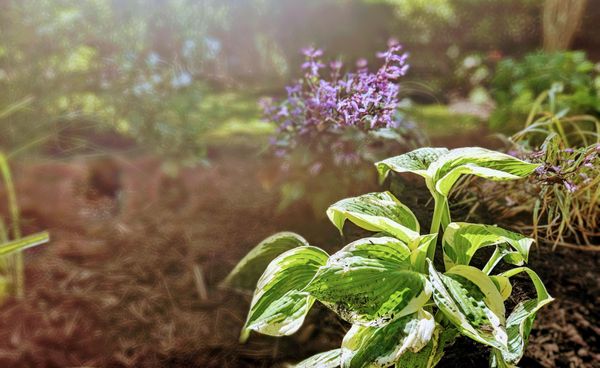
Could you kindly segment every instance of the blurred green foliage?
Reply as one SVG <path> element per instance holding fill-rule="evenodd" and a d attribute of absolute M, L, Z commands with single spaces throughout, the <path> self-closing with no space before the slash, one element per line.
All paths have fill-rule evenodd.
<path fill-rule="evenodd" d="M 464 134 L 475 131 L 482 126 L 482 120 L 476 116 L 470 114 L 466 114 L 453 111 L 446 105 L 438 104 L 432 104 L 428 105 L 419 105 L 406 108 L 404 112 L 410 119 L 415 121 L 424 131 L 425 135 L 431 139 L 450 137 L 455 136 L 457 132 Z"/>
<path fill-rule="evenodd" d="M 36 143 L 58 142 L 72 130 L 110 130 L 132 137 L 152 149 L 185 161 L 196 162 L 206 151 L 207 134 L 229 120 L 252 121 L 258 116 L 253 105 L 259 95 L 274 95 L 295 76 L 303 59 L 298 50 L 310 44 L 323 48 L 331 55 L 339 55 L 349 65 L 360 57 L 383 50 L 389 37 L 396 37 L 411 54 L 409 80 L 403 88 L 404 94 L 419 102 L 446 102 L 452 93 L 467 94 L 473 84 L 453 74 L 469 54 L 479 53 L 486 61 L 490 53 L 497 56 L 520 56 L 540 44 L 540 0 L 438 0 L 434 1 L 410 0 L 43 0 L 0 0 L 0 109 L 19 107 L 9 118 L 0 117 L 0 146 L 10 151 Z"/>
<path fill-rule="evenodd" d="M 589 114 L 600 117 L 600 71 L 599 66 L 588 60 L 585 53 L 580 51 L 570 52 L 549 53 L 537 52 L 526 55 L 522 60 L 507 59 L 500 62 L 491 81 L 491 93 L 497 104 L 497 107 L 491 118 L 492 127 L 498 129 L 509 129 L 521 125 L 533 107 L 537 97 L 543 92 L 552 88 L 560 91 L 555 101 L 555 111 L 566 109 L 572 114 Z"/>
<path fill-rule="evenodd" d="M 205 147 L 202 137 L 206 132 L 235 115 L 251 119 L 257 115 L 256 97 L 247 92 L 241 93 L 222 92 L 213 81 L 220 75 L 213 71 L 224 66 L 217 60 L 218 42 L 210 38 L 209 33 L 228 26 L 227 4 L 215 0 L 121 1 L 99 0 L 29 1 L 0 1 L 0 90 L 0 107 L 20 106 L 22 100 L 28 103 L 8 118 L 0 120 L 2 135 L 0 142 L 4 148 L 11 151 L 33 142 L 43 145 L 58 141 L 61 149 L 69 149 L 71 145 L 61 140 L 61 136 L 70 136 L 73 130 L 90 138 L 98 130 L 112 130 L 135 139 L 152 149 L 184 161 L 196 161 L 204 155 Z"/>

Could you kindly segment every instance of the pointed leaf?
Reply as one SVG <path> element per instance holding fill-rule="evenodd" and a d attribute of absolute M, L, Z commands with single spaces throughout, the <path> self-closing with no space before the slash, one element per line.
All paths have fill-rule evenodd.
<path fill-rule="evenodd" d="M 341 349 L 336 349 L 321 353 L 315 355 L 293 366 L 293 368 L 336 368 L 340 366 L 341 358 Z"/>
<path fill-rule="evenodd" d="M 505 349 L 507 345 L 507 338 L 505 326 L 505 311 L 502 297 L 492 280 L 480 270 L 470 266 L 456 266 L 445 274 L 438 273 L 429 261 L 430 280 L 433 288 L 433 295 L 436 304 L 449 321 L 457 327 L 461 333 L 481 343 L 494 347 Z"/>
<path fill-rule="evenodd" d="M 430 164 L 449 152 L 449 150 L 445 148 L 435 148 L 428 147 L 424 148 L 420 148 L 404 154 L 386 159 L 375 164 L 379 174 L 380 181 L 383 182 L 391 170 L 398 173 L 409 172 L 422 176 L 426 178 L 429 177 L 427 170 L 429 168 Z"/>
<path fill-rule="evenodd" d="M 465 223 L 450 223 L 446 229 L 443 238 L 443 244 L 444 258 L 446 269 L 450 269 L 456 265 L 468 265 L 476 251 L 487 246 L 509 244 L 510 248 L 506 247 L 498 250 L 500 254 L 495 258 L 490 266 L 490 270 L 499 261 L 505 257 L 508 262 L 512 264 L 521 265 L 527 261 L 530 248 L 534 240 L 517 233 L 511 232 L 496 226 L 479 224 Z"/>
<path fill-rule="evenodd" d="M 541 308 L 554 300 L 549 294 L 539 276 L 532 270 L 526 267 L 521 267 L 504 272 L 500 276 L 508 278 L 512 277 L 522 272 L 526 272 L 533 282 L 537 295 L 536 299 L 527 300 L 519 303 L 509 316 L 506 322 L 508 337 L 508 345 L 507 349 L 500 349 L 493 352 L 492 362 L 496 361 L 495 364 L 500 367 L 508 367 L 516 365 L 523 356 L 531 329 L 537 313 Z"/>
<path fill-rule="evenodd" d="M 320 266 L 325 265 L 329 256 L 319 248 L 307 246 L 292 249 L 280 255 L 271 262 L 259 280 L 255 291 L 250 310 L 241 338 L 244 341 L 251 329 L 272 336 L 290 335 L 299 329 L 314 300 L 308 293 L 303 291 L 317 272 Z"/>
<path fill-rule="evenodd" d="M 290 232 L 280 232 L 270 236 L 263 240 L 244 257 L 236 266 L 222 283 L 223 286 L 244 290 L 253 291 L 258 280 L 270 262 L 275 258 L 286 251 L 301 246 L 309 246 L 308 242 L 300 235 Z"/>
<path fill-rule="evenodd" d="M 354 368 L 373 367 L 386 367 L 393 364 L 404 354 L 408 352 L 416 352 L 426 346 L 432 337 L 436 325 L 433 315 L 422 309 L 417 312 L 394 320 L 382 327 L 373 327 L 354 325 L 347 333 L 342 343 L 342 367 Z"/>
<path fill-rule="evenodd" d="M 490 276 L 490 277 L 496 286 L 501 295 L 503 299 L 503 300 L 507 300 L 510 296 L 512 293 L 512 285 L 510 282 L 509 278 L 504 276 L 498 275 L 492 275 L 494 276 Z"/>
<path fill-rule="evenodd" d="M 465 147 L 451 150 L 449 153 L 441 157 L 429 166 L 428 173 L 433 179 L 436 190 L 444 196 L 448 195 L 452 187 L 462 174 L 470 174 L 493 180 L 511 180 L 523 178 L 532 173 L 539 165 L 526 162 L 509 155 L 495 151 L 477 147 Z"/>
<path fill-rule="evenodd" d="M 332 256 L 325 266 L 321 268 L 306 290 L 321 302 L 336 312 L 344 319 L 352 323 L 377 326 L 382 325 L 395 318 L 416 312 L 423 305 L 430 299 L 431 291 L 425 275 L 414 271 L 410 261 L 411 251 L 403 242 L 391 237 L 374 237 L 359 240 L 350 244 Z"/>
<path fill-rule="evenodd" d="M 6 255 L 20 251 L 46 243 L 49 241 L 49 236 L 48 232 L 41 232 L 21 238 L 1 244 L 0 245 L 0 256 Z"/>
<path fill-rule="evenodd" d="M 345 221 L 349 220 L 358 226 L 369 231 L 378 232 L 384 232 L 408 243 L 415 239 L 419 236 L 419 224 L 415 216 L 410 209 L 403 204 L 389 192 L 382 192 L 380 193 L 371 193 L 355 197 L 344 199 L 332 205 L 327 211 L 327 215 L 334 225 L 342 232 Z"/>

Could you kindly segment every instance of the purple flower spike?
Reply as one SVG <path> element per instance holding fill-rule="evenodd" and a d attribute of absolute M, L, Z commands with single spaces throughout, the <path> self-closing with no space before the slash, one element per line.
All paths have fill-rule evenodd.
<path fill-rule="evenodd" d="M 383 65 L 374 73 L 369 71 L 366 59 L 359 59 L 356 63 L 356 70 L 342 74 L 343 63 L 339 60 L 329 62 L 329 73 L 320 73 L 326 64 L 321 60 L 323 54 L 322 50 L 311 47 L 301 50 L 306 59 L 301 68 L 305 71 L 302 79 L 286 88 L 287 98 L 278 104 L 262 104 L 264 114 L 267 119 L 276 123 L 278 135 L 278 149 L 287 145 L 288 151 L 306 141 L 310 141 L 324 134 L 341 141 L 344 127 L 350 126 L 365 131 L 400 125 L 395 115 L 399 102 L 398 97 L 399 87 L 396 81 L 408 71 L 407 53 L 400 53 L 401 47 L 397 41 L 391 40 L 387 51 L 377 54 L 383 59 Z M 327 149 L 335 152 L 333 160 L 340 164 L 352 164 L 361 158 L 352 148 L 334 149 L 330 144 Z"/>

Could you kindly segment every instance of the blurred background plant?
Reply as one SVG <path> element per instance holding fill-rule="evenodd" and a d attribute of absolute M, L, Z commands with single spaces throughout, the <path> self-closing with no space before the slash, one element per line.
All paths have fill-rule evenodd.
<path fill-rule="evenodd" d="M 93 147 L 104 146 L 115 140 L 113 133 L 141 142 L 146 148 L 174 158 L 175 162 L 199 163 L 206 154 L 206 135 L 229 122 L 232 134 L 240 126 L 235 122 L 256 120 L 260 112 L 250 103 L 262 95 L 278 95 L 304 61 L 297 50 L 312 42 L 330 53 L 352 61 L 369 54 L 369 65 L 375 65 L 375 52 L 382 49 L 390 37 L 399 37 L 406 48 L 412 52 L 410 77 L 404 81 L 403 93 L 417 103 L 446 103 L 458 98 L 470 97 L 476 102 L 488 101 L 489 94 L 510 109 L 528 97 L 529 85 L 517 82 L 530 68 L 523 66 L 514 76 L 501 70 L 497 79 L 498 93 L 485 91 L 496 62 L 504 58 L 518 58 L 537 48 L 544 33 L 544 2 L 540 0 L 440 0 L 436 2 L 396 0 L 312 0 L 300 2 L 289 0 L 240 1 L 236 0 L 133 0 L 123 1 L 105 0 L 65 1 L 1 0 L 0 9 L 0 107 L 27 99 L 27 108 L 2 123 L 2 146 L 15 148 L 41 139 L 40 148 L 64 152 L 81 152 L 84 141 Z M 590 76 L 590 64 L 574 67 L 568 65 L 580 63 L 582 56 L 578 53 L 558 59 L 556 68 L 544 72 L 548 79 Z M 573 45 L 597 53 L 600 37 L 594 32 L 575 32 L 567 40 Z M 600 12 L 596 7 L 588 6 L 586 12 L 572 16 L 582 29 L 590 28 Z M 578 84 L 573 87 L 574 99 L 582 100 L 584 92 Z M 117 148 L 131 148 L 126 140 L 112 143 Z M 531 87 L 534 97 L 548 85 Z M 222 110 L 217 102 L 225 99 L 230 113 Z M 353 24 L 352 28 L 337 27 L 330 22 L 335 17 L 337 24 Z M 588 109 L 590 101 L 577 103 Z M 97 131 L 106 137 L 99 142 Z"/>
<path fill-rule="evenodd" d="M 598 65 L 600 34 L 591 32 L 600 16 L 600 9 L 583 1 L 517 0 L 311 0 L 300 2 L 292 0 L 241 1 L 237 0 L 83 0 L 0 0 L 0 106 L 8 107 L 10 117 L 0 114 L 0 145 L 7 153 L 35 152 L 61 157 L 77 154 L 152 152 L 161 156 L 163 170 L 175 177 L 181 168 L 208 162 L 211 148 L 233 143 L 249 145 L 255 149 L 268 145 L 268 137 L 276 135 L 272 152 L 285 152 L 284 165 L 258 174 L 266 187 L 279 187 L 284 195 L 283 208 L 310 192 L 317 202 L 328 203 L 327 190 L 340 179 L 335 167 L 373 161 L 392 152 L 423 144 L 425 135 L 445 145 L 464 145 L 475 136 L 497 131 L 511 134 L 522 125 L 540 93 L 559 83 L 563 91 L 556 93 L 551 111 L 560 117 L 584 114 L 600 116 L 600 74 Z M 284 93 L 287 82 L 296 79 L 307 60 L 298 51 L 308 44 L 318 45 L 346 66 L 366 56 L 364 75 L 377 75 L 377 54 L 392 37 L 399 37 L 406 50 L 410 50 L 411 73 L 402 79 L 401 94 L 382 114 L 400 124 L 393 126 L 345 124 L 345 129 L 331 129 L 332 125 L 307 124 L 317 128 L 300 133 L 315 111 L 294 103 L 337 88 L 335 78 L 320 78 L 307 96 L 309 77 L 299 88 L 305 92 Z M 282 102 L 289 113 L 300 107 L 301 123 L 282 129 L 284 120 L 270 115 L 270 124 L 260 123 L 259 98 L 266 95 Z M 308 188 L 301 184 L 306 172 L 321 175 L 321 188 Z M 371 179 L 357 170 L 348 188 Z M 349 98 L 344 108 L 353 107 Z M 565 51 L 571 47 L 586 51 Z"/>
<path fill-rule="evenodd" d="M 562 90 L 556 97 L 554 101 L 556 111 L 567 109 L 573 114 L 589 114 L 600 117 L 600 65 L 592 62 L 587 58 L 585 53 L 580 51 L 566 51 L 549 53 L 539 52 L 528 54 L 522 60 L 506 59 L 499 63 L 490 84 L 492 96 L 498 105 L 491 117 L 490 122 L 493 128 L 509 131 L 523 122 L 534 106 L 536 98 L 542 93 L 558 83 Z"/>

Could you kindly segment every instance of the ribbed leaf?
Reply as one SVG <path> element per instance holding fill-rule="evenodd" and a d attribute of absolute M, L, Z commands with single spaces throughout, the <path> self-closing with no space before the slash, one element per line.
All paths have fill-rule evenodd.
<path fill-rule="evenodd" d="M 402 155 L 391 158 L 375 163 L 382 182 L 391 170 L 399 173 L 408 172 L 414 173 L 425 178 L 428 185 L 444 196 L 448 195 L 452 187 L 461 175 L 470 174 L 487 178 L 493 180 L 511 180 L 525 177 L 535 170 L 538 165 L 525 162 L 509 155 L 478 147 L 468 147 L 449 150 L 442 148 L 421 148 Z"/>
<path fill-rule="evenodd" d="M 293 368 L 336 368 L 340 366 L 341 360 L 341 349 L 336 349 L 321 353 L 315 355 L 293 366 Z"/>
<path fill-rule="evenodd" d="M 420 148 L 404 154 L 386 159 L 375 164 L 379 174 L 380 181 L 383 182 L 391 170 L 398 173 L 408 172 L 416 174 L 426 178 L 430 176 L 427 171 L 430 165 L 430 164 L 449 152 L 448 148 L 435 148 L 427 147 L 425 148 Z"/>
<path fill-rule="evenodd" d="M 355 325 L 348 331 L 342 343 L 342 368 L 385 367 L 394 364 L 402 355 L 408 352 L 416 352 L 426 346 L 432 337 L 436 325 L 433 316 L 422 309 L 417 312 L 394 320 L 382 327 L 371 327 Z"/>
<path fill-rule="evenodd" d="M 508 337 L 508 345 L 507 349 L 494 350 L 492 353 L 492 366 L 505 367 L 515 366 L 523 356 L 530 332 L 538 310 L 553 300 L 547 291 L 543 283 L 537 274 L 527 267 L 522 267 L 503 272 L 500 276 L 508 278 L 525 271 L 533 282 L 537 295 L 536 299 L 527 300 L 519 303 L 509 316 L 506 322 Z"/>
<path fill-rule="evenodd" d="M 479 224 L 465 223 L 452 223 L 446 228 L 443 239 L 444 260 L 447 271 L 456 265 L 468 265 L 476 251 L 484 247 L 494 245 L 498 246 L 507 244 L 511 247 L 498 247 L 492 263 L 487 267 L 490 271 L 503 257 L 511 264 L 520 265 L 527 261 L 530 248 L 534 240 L 517 233 L 511 232 L 496 226 Z"/>
<path fill-rule="evenodd" d="M 288 250 L 301 246 L 309 246 L 308 242 L 300 235 L 290 232 L 280 232 L 270 236 L 262 241 L 245 256 L 236 266 L 222 283 L 223 286 L 230 287 L 242 290 L 253 291 L 258 280 L 270 262 L 278 256 Z"/>
<path fill-rule="evenodd" d="M 314 300 L 307 292 L 303 291 L 317 272 L 319 267 L 326 264 L 328 255 L 319 248 L 307 246 L 292 249 L 280 255 L 271 262 L 259 280 L 251 305 L 250 311 L 241 337 L 242 341 L 246 339 L 250 329 L 272 336 L 290 335 L 299 329 Z"/>
<path fill-rule="evenodd" d="M 429 261 L 430 280 L 433 288 L 433 294 L 436 305 L 449 321 L 455 325 L 461 333 L 481 343 L 501 349 L 506 349 L 507 343 L 507 336 L 505 326 L 505 311 L 502 297 L 492 280 L 481 271 L 473 267 L 460 265 L 453 268 L 445 274 L 438 273 Z"/>
<path fill-rule="evenodd" d="M 493 180 L 512 180 L 526 177 L 534 171 L 539 165 L 526 162 L 509 155 L 495 151 L 477 147 L 468 147 L 462 148 L 454 149 L 431 164 L 428 169 L 428 173 L 433 179 L 436 190 L 444 196 L 448 195 L 452 187 L 462 174 L 470 174 Z"/>
<path fill-rule="evenodd" d="M 352 323 L 364 325 L 380 326 L 395 318 L 415 312 L 430 299 L 431 291 L 425 275 L 414 271 L 410 261 L 411 252 L 407 245 L 397 239 L 389 237 L 374 237 L 359 240 L 350 244 L 332 256 L 324 267 L 321 267 L 317 274 L 306 290 L 321 302 L 336 312 L 344 319 Z"/>
<path fill-rule="evenodd" d="M 334 204 L 326 211 L 329 218 L 338 229 L 342 232 L 345 221 L 349 220 L 358 226 L 369 231 L 378 232 L 384 232 L 408 243 L 415 239 L 419 236 L 419 224 L 415 216 L 410 209 L 403 204 L 389 192 L 383 192 L 379 193 L 371 193 L 355 197 L 344 199 Z"/>

